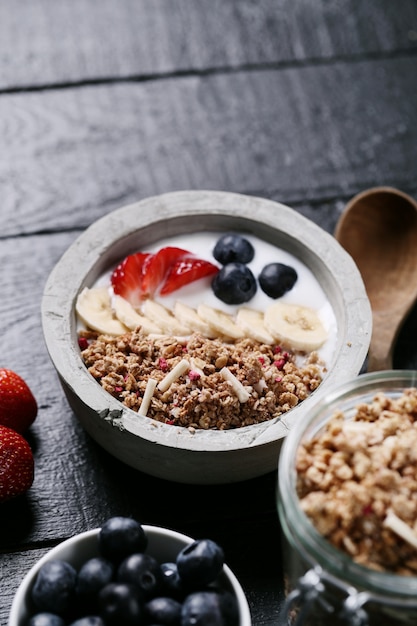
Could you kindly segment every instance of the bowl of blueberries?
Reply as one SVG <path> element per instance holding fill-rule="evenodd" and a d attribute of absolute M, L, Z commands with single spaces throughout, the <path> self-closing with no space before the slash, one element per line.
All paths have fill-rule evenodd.
<path fill-rule="evenodd" d="M 11 607 L 8 626 L 120 626 L 157 624 L 161 626 L 191 626 L 209 624 L 221 626 L 251 626 L 250 610 L 243 590 L 236 577 L 226 564 L 223 549 L 211 539 L 193 539 L 177 532 L 160 527 L 143 525 L 130 517 L 116 516 L 109 519 L 99 528 L 84 532 L 61 543 L 44 555 L 28 572 L 17 591 Z"/>
<path fill-rule="evenodd" d="M 372 315 L 364 285 L 354 261 L 332 236 L 290 207 L 262 198 L 218 191 L 180 191 L 152 197 L 109 213 L 86 229 L 57 262 L 47 281 L 42 302 L 42 325 L 47 348 L 72 411 L 93 439 L 116 458 L 141 471 L 157 477 L 178 482 L 200 484 L 232 483 L 253 478 L 275 470 L 282 439 L 328 390 L 360 373 L 370 342 Z"/>

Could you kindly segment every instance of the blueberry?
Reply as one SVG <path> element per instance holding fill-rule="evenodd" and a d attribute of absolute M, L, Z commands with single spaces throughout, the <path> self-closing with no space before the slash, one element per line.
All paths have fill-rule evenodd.
<path fill-rule="evenodd" d="M 223 265 L 234 262 L 239 262 L 244 264 L 252 261 L 255 253 L 253 246 L 248 240 L 241 236 L 233 233 L 229 233 L 222 236 L 217 242 L 213 250 L 213 255 L 216 260 Z"/>
<path fill-rule="evenodd" d="M 48 612 L 42 612 L 38 613 L 31 617 L 28 623 L 28 626 L 65 626 L 65 622 L 63 618 L 55 614 Z"/>
<path fill-rule="evenodd" d="M 72 622 L 69 626 L 105 626 L 105 623 L 101 617 L 97 616 L 87 616 L 78 619 Z"/>
<path fill-rule="evenodd" d="M 141 553 L 137 553 L 129 556 L 120 564 L 117 574 L 117 581 L 124 583 L 129 583 L 135 585 L 141 593 L 143 597 L 148 598 L 157 594 L 163 587 L 163 576 L 161 567 L 157 560 L 150 555 Z"/>
<path fill-rule="evenodd" d="M 214 541 L 207 539 L 201 539 L 193 542 L 181 550 L 177 557 L 176 561 L 179 574 L 182 580 L 187 587 L 195 589 L 198 587 L 202 587 L 214 581 L 222 570 L 224 562 L 224 554 L 222 548 Z"/>
<path fill-rule="evenodd" d="M 78 573 L 76 588 L 77 595 L 82 602 L 87 604 L 93 606 L 99 591 L 107 584 L 112 581 L 114 569 L 113 564 L 108 560 L 100 557 L 96 557 L 88 560 L 82 565 Z"/>
<path fill-rule="evenodd" d="M 157 624 L 161 626 L 180 626 L 181 614 L 181 603 L 172 598 L 160 596 L 149 600 L 145 605 L 145 616 L 148 624 Z"/>
<path fill-rule="evenodd" d="M 227 304 L 239 304 L 247 302 L 252 299 L 256 292 L 257 288 L 256 280 L 250 269 L 245 265 L 241 263 L 229 263 L 221 268 L 212 281 L 212 288 L 216 297 Z"/>
<path fill-rule="evenodd" d="M 32 591 L 32 598 L 35 605 L 40 611 L 55 613 L 59 615 L 63 615 L 70 609 L 75 593 L 75 588 L 77 575 L 75 570 L 70 564 L 65 561 L 59 560 L 52 560 L 47 562 L 40 568 L 34 585 Z"/>
<path fill-rule="evenodd" d="M 138 592 L 134 585 L 119 583 L 109 583 L 99 592 L 99 601 L 100 615 L 108 626 L 119 626 L 122 624 L 128 626 L 142 623 L 143 615 L 143 606 Z"/>
<path fill-rule="evenodd" d="M 263 268 L 258 278 L 262 290 L 271 298 L 276 299 L 283 296 L 287 292 L 291 290 L 296 282 L 298 277 L 296 270 L 290 266 L 280 263 L 270 263 Z"/>
<path fill-rule="evenodd" d="M 178 570 L 176 563 L 170 562 L 166 562 L 161 564 L 161 569 L 163 577 L 163 589 L 165 593 L 171 597 L 178 599 L 183 598 L 184 594 L 184 590 L 181 579 L 179 575 Z"/>
<path fill-rule="evenodd" d="M 147 538 L 143 527 L 136 521 L 127 517 L 113 517 L 106 521 L 101 528 L 99 535 L 99 545 L 101 554 L 105 557 L 115 562 L 120 562 L 131 553 L 136 552 L 142 552 L 146 549 L 147 543 Z"/>
<path fill-rule="evenodd" d="M 230 594 L 223 594 L 212 591 L 202 591 L 190 594 L 185 600 L 182 606 L 181 619 L 181 626 L 237 626 L 239 623 L 239 615 L 237 605 L 234 597 Z"/>
<path fill-rule="evenodd" d="M 218 593 L 222 614 L 224 619 L 224 623 L 228 626 L 236 626 L 240 623 L 239 610 L 237 600 L 235 595 L 228 591 L 223 590 Z"/>

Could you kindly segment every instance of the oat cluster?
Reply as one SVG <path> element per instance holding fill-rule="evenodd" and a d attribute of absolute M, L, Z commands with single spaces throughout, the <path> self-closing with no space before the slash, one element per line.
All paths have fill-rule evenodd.
<path fill-rule="evenodd" d="M 375 570 L 392 572 L 403 575 L 417 575 L 417 389 L 406 389 L 399 398 L 390 398 L 382 393 L 377 394 L 369 404 L 364 403 L 355 408 L 355 414 L 351 420 L 347 420 L 342 412 L 336 412 L 324 430 L 311 440 L 303 443 L 298 450 L 296 465 L 298 474 L 297 489 L 302 508 L 319 532 L 335 546 L 348 554 L 358 563 Z"/>
<path fill-rule="evenodd" d="M 82 336 L 90 343 L 81 353 L 85 364 L 92 376 L 111 394 L 126 406 L 140 413 L 145 391 L 150 378 L 157 383 L 145 415 L 161 422 L 196 429 L 231 429 L 263 422 L 279 416 L 294 407 L 319 386 L 323 376 L 323 366 L 317 354 L 313 353 L 302 359 L 302 364 L 297 366 L 295 355 L 279 348 L 263 344 L 247 338 L 229 344 L 219 339 L 208 339 L 196 333 L 183 340 L 167 336 L 151 338 L 138 330 L 114 337 L 83 331 Z M 171 383 L 167 390 L 160 390 L 157 385 L 185 358 L 189 361 L 190 369 Z M 225 368 L 239 381 L 247 397 L 242 401 L 230 381 L 224 375 Z"/>

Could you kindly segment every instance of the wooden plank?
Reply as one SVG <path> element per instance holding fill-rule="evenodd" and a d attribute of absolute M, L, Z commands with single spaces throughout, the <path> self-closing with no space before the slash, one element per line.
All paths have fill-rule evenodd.
<path fill-rule="evenodd" d="M 24 575 L 46 551 L 47 550 L 37 550 L 6 554 L 0 554 L 0 581 L 2 592 L 2 601 L 0 604 L 0 625 L 5 626 L 8 622 L 9 614 L 14 595 Z"/>
<path fill-rule="evenodd" d="M 81 229 L 110 210 L 150 195 L 180 189 L 220 189 L 273 197 L 287 203 L 349 197 L 361 189 L 380 184 L 390 184 L 406 190 L 415 177 L 417 157 L 417 96 L 414 58 L 399 57 L 394 59 L 372 60 L 315 67 L 268 70 L 162 80 L 151 82 L 96 86 L 36 93 L 3 95 L 0 99 L 0 185 L 3 193 L 0 211 L 0 231 L 3 236 L 35 232 L 39 229 Z"/>
<path fill-rule="evenodd" d="M 111 0 L 72 0 L 70 4 L 48 0 L 2 0 L 0 4 L 0 89 L 13 89 L 75 82 L 205 71 L 225 67 L 233 68 L 251 65 L 299 62 L 380 53 L 388 54 L 398 50 L 417 50 L 417 6 L 413 0 L 401 0 L 401 9 L 391 0 L 370 0 L 359 3 L 355 0 L 332 2 L 325 0 L 264 0 L 258 3 L 247 0 L 236 2 L 180 0 L 121 0 L 116 4 Z"/>

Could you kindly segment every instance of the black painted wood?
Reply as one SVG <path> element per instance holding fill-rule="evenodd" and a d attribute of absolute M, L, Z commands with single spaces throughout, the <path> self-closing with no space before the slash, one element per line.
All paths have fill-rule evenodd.
<path fill-rule="evenodd" d="M 227 2 L 220 0 L 151 0 L 119 0 L 116 5 L 112 0 L 72 0 L 70 4 L 48 0 L 20 0 L 18 11 L 13 0 L 2 0 L 0 7 L 0 39 L 3 53 L 0 57 L 0 89 L 11 89 L 135 77 L 142 78 L 186 72 L 212 72 L 225 67 L 233 69 L 247 66 L 301 63 L 345 57 L 352 58 L 362 55 L 395 54 L 399 51 L 416 50 L 417 7 L 413 0 L 394 2 L 339 0 L 332 2 L 325 0 L 274 0 Z"/>
<path fill-rule="evenodd" d="M 417 197 L 417 6 L 414 0 L 371 0 L 359 3 L 355 0 L 244 0 L 237 2 L 178 0 L 74 0 L 70 3 L 50 0 L 0 0 L 0 364 L 19 372 L 31 386 L 39 403 L 39 415 L 28 436 L 35 454 L 36 480 L 28 495 L 0 506 L 0 626 L 6 626 L 11 600 L 24 573 L 46 550 L 74 533 L 98 526 L 111 514 L 131 514 L 146 523 L 163 524 L 195 536 L 211 536 L 223 544 L 228 561 L 247 591 L 255 626 L 275 625 L 282 598 L 280 531 L 275 504 L 275 474 L 234 486 L 208 487 L 173 485 L 128 468 L 99 448 L 81 428 L 66 401 L 43 342 L 39 305 L 47 275 L 65 250 L 89 223 L 119 206 L 157 193 L 188 188 L 220 189 L 259 195 L 289 204 L 331 233 L 348 199 L 362 189 L 381 184 L 393 185 Z M 417 368 L 417 306 L 411 313 L 398 340 L 394 363 L 396 368 Z"/>
<path fill-rule="evenodd" d="M 172 190 L 200 188 L 230 190 L 259 195 L 271 195 L 287 203 L 352 196 L 361 189 L 378 184 L 389 184 L 405 189 L 416 186 L 417 92 L 415 85 L 416 56 L 337 63 L 332 65 L 235 73 L 99 86 L 90 86 L 38 93 L 5 95 L 0 98 L 0 129 L 3 141 L 0 163 L 0 179 L 3 197 L 0 218 L 0 231 L 3 236 L 59 229 L 80 229 L 114 208 L 147 196 Z"/>

